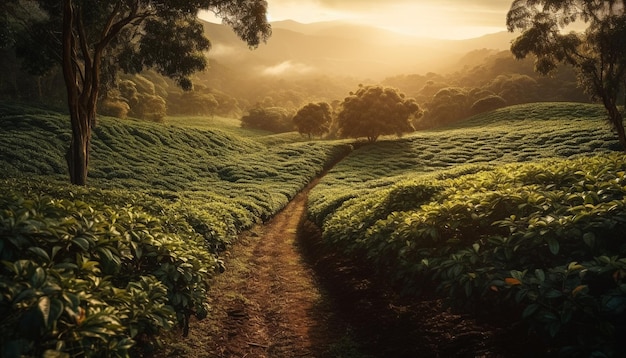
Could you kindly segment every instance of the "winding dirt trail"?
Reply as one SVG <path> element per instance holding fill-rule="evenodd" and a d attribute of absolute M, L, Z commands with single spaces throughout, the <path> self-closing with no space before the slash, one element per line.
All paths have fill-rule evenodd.
<path fill-rule="evenodd" d="M 321 290 L 311 266 L 305 261 L 296 241 L 304 219 L 308 192 L 319 179 L 313 182 L 293 199 L 284 209 L 265 225 L 259 225 L 243 234 L 227 254 L 226 263 L 227 271 L 217 277 L 209 293 L 209 302 L 212 308 L 207 319 L 192 323 L 188 338 L 182 339 L 179 353 L 196 357 L 319 357 L 327 355 L 327 345 L 335 339 L 338 326 L 333 322 L 334 312 Z"/>
<path fill-rule="evenodd" d="M 373 274 L 360 264 L 324 248 L 320 243 L 320 231 L 304 218 L 308 193 L 318 183 L 317 178 L 269 222 L 244 233 L 225 255 L 226 272 L 217 276 L 208 295 L 211 308 L 207 319 L 192 322 L 188 337 L 170 337 L 164 356 L 170 357 L 229 358 L 265 358 L 332 357 L 353 358 L 398 357 L 518 357 L 541 356 L 542 347 L 526 337 L 525 331 L 507 325 L 505 320 L 480 320 L 470 315 L 451 312 L 435 294 L 408 299 L 396 296 L 385 282 L 375 282 Z"/>

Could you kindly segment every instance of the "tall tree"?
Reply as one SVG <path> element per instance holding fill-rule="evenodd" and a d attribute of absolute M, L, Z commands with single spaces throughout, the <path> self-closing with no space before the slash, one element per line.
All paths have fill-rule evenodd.
<path fill-rule="evenodd" d="M 255 47 L 270 36 L 271 28 L 267 21 L 267 2 L 263 0 L 92 0 L 4 0 L 8 16 L 19 17 L 12 22 L 0 20 L 6 29 L 13 23 L 23 26 L 14 26 L 16 52 L 24 58 L 26 66 L 33 72 L 43 72 L 56 63 L 60 63 L 63 71 L 72 130 L 72 140 L 66 156 L 71 183 L 85 185 L 87 180 L 91 134 L 96 122 L 96 103 L 103 87 L 112 83 L 118 70 L 135 74 L 146 68 L 153 68 L 158 72 L 173 79 L 184 89 L 191 89 L 190 74 L 205 68 L 207 63 L 203 51 L 210 49 L 210 41 L 204 37 L 202 24 L 198 21 L 198 13 L 201 9 L 212 11 L 228 25 L 251 47 Z M 27 7 L 35 7 L 44 17 L 23 16 Z"/>
<path fill-rule="evenodd" d="M 340 136 L 345 138 L 350 137 L 355 138 L 366 137 L 369 142 L 374 142 L 382 135 L 401 134 L 413 131 L 414 129 L 409 119 L 411 115 L 419 112 L 420 108 L 413 99 L 405 98 L 405 95 L 394 88 L 379 86 L 361 86 L 356 92 L 345 98 L 341 105 L 341 109 L 338 114 L 337 121 Z"/>
<path fill-rule="evenodd" d="M 626 89 L 626 1 L 619 0 L 514 0 L 507 15 L 507 26 L 509 31 L 522 30 L 521 35 L 511 44 L 511 50 L 517 58 L 523 58 L 530 54 L 536 55 L 535 69 L 544 74 L 552 73 L 559 63 L 571 64 L 578 72 L 580 81 L 590 96 L 601 101 L 607 111 L 609 122 L 617 134 L 622 147 L 626 151 L 626 137 L 623 121 L 623 113 L 619 110 L 620 95 L 624 94 Z M 573 24 L 582 22 L 586 28 L 583 33 L 572 32 L 566 33 L 567 27 Z"/>

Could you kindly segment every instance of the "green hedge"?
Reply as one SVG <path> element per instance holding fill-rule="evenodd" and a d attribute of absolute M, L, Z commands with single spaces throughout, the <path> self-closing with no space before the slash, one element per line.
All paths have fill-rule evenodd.
<path fill-rule="evenodd" d="M 58 200 L 43 196 L 27 197 L 4 191 L 0 197 L 0 235 L 3 239 L 0 243 L 0 324 L 2 357 L 37 356 L 126 356 L 135 342 L 164 328 L 169 328 L 176 322 L 186 325 L 191 314 L 201 318 L 206 315 L 206 296 L 207 284 L 216 262 L 215 258 L 206 250 L 203 238 L 193 231 L 172 233 L 161 220 L 133 206 L 113 207 L 101 204 L 90 205 L 78 200 Z"/>
<path fill-rule="evenodd" d="M 445 130 L 419 132 L 396 141 L 386 141 L 357 149 L 329 173 L 312 192 L 309 198 L 308 216 L 322 228 L 323 240 L 330 248 L 359 259 L 395 285 L 400 292 L 411 295 L 436 287 L 450 304 L 482 313 L 505 315 L 524 322 L 550 346 L 552 351 L 568 356 L 620 356 L 626 354 L 619 343 L 626 334 L 626 244 L 623 237 L 626 232 L 626 156 L 615 152 L 619 145 L 604 123 L 605 115 L 599 106 L 567 103 L 540 103 L 508 107 L 480 115 Z"/>
<path fill-rule="evenodd" d="M 402 182 L 390 188 L 349 200 L 323 222 L 323 238 L 331 245 L 347 253 L 359 255 L 407 293 L 418 293 L 429 280 L 435 282 L 440 290 L 454 305 L 481 310 L 516 307 L 533 330 L 564 352 L 580 354 L 617 354 L 619 346 L 615 336 L 626 332 L 626 218 L 626 157 L 622 154 L 606 154 L 592 157 L 499 166 L 492 170 L 440 179 L 433 178 Z"/>

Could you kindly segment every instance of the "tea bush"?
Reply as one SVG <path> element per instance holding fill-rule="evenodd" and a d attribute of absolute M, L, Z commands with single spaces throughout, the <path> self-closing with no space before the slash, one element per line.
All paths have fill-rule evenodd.
<path fill-rule="evenodd" d="M 3 239 L 0 244 L 0 317 L 2 357 L 56 355 L 61 356 L 127 356 L 134 343 L 171 326 L 176 322 L 186 325 L 191 314 L 201 318 L 206 314 L 206 296 L 207 282 L 215 265 L 215 259 L 205 248 L 203 238 L 190 230 L 183 234 L 170 232 L 159 219 L 131 206 L 113 207 L 101 204 L 90 205 L 78 200 L 59 200 L 37 195 L 26 197 L 10 192 L 2 192 L 0 198 L 0 235 Z"/>
<path fill-rule="evenodd" d="M 348 254 L 357 254 L 407 293 L 419 292 L 426 281 L 433 280 L 453 305 L 480 309 L 499 301 L 503 307 L 520 306 L 525 312 L 522 317 L 539 333 L 569 349 L 591 354 L 595 350 L 615 353 L 616 347 L 615 329 L 624 334 L 626 314 L 626 245 L 623 240 L 626 224 L 626 156 L 619 154 L 606 154 L 601 156 L 566 160 L 501 166 L 489 171 L 440 180 L 434 179 L 396 184 L 391 188 L 348 200 L 323 222 L 323 237 L 326 242 Z M 606 276 L 606 283 L 601 286 L 592 276 Z"/>
<path fill-rule="evenodd" d="M 100 117 L 92 141 L 89 187 L 68 186 L 63 155 L 70 137 L 67 119 L 62 114 L 13 104 L 0 103 L 0 185 L 4 188 L 0 195 L 0 335 L 1 356 L 90 356 L 99 357 L 139 355 L 154 347 L 156 333 L 178 323 L 185 331 L 192 316 L 202 318 L 206 313 L 206 293 L 213 273 L 225 270 L 220 255 L 236 238 L 240 232 L 272 216 L 328 165 L 344 155 L 351 147 L 340 143 L 303 143 L 290 141 L 287 136 L 269 139 L 258 133 L 246 133 L 229 125 L 224 131 L 193 124 L 193 128 L 181 125 L 169 126 L 129 120 L 123 121 Z"/>
<path fill-rule="evenodd" d="M 454 128 L 414 135 L 395 142 L 386 142 L 356 150 L 330 172 L 312 192 L 309 201 L 309 216 L 322 228 L 324 242 L 337 250 L 362 260 L 363 264 L 374 268 L 405 294 L 415 294 L 434 285 L 455 306 L 486 312 L 514 313 L 555 350 L 565 355 L 590 356 L 620 356 L 625 354 L 618 341 L 626 332 L 626 270 L 626 245 L 622 239 L 626 229 L 626 155 L 610 152 L 616 142 L 603 126 L 601 110 L 591 105 L 553 104 L 534 104 L 505 108 L 479 116 Z"/>

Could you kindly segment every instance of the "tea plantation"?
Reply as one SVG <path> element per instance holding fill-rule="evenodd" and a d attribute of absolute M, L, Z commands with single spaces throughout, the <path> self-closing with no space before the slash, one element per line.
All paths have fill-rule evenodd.
<path fill-rule="evenodd" d="M 176 324 L 187 327 L 191 316 L 202 318 L 206 313 L 206 292 L 211 276 L 223 269 L 219 255 L 242 231 L 271 217 L 328 165 L 343 156 L 351 148 L 341 143 L 299 143 L 292 140 L 261 136 L 257 133 L 244 133 L 224 124 L 224 130 L 207 129 L 100 118 L 94 131 L 88 188 L 69 186 L 65 172 L 64 153 L 70 138 L 68 119 L 64 115 L 43 109 L 3 103 L 0 107 L 0 161 L 2 190 L 0 194 L 0 336 L 1 356 L 126 356 L 139 349 L 150 350 L 155 334 Z"/>
<path fill-rule="evenodd" d="M 213 276 L 224 268 L 219 255 L 246 229 L 271 217 L 316 176 L 345 156 L 315 187 L 309 197 L 308 217 L 322 229 L 324 243 L 337 252 L 357 258 L 409 297 L 434 288 L 454 306 L 522 321 L 550 347 L 552 353 L 567 356 L 623 356 L 624 350 L 617 342 L 626 335 L 626 158 L 604 120 L 603 108 L 592 104 L 549 103 L 514 106 L 479 115 L 448 129 L 418 132 L 400 139 L 388 138 L 371 145 L 333 141 L 304 142 L 295 134 L 270 135 L 241 129 L 234 121 L 221 118 L 171 118 L 165 125 L 100 117 L 93 135 L 88 187 L 68 186 L 64 156 L 70 137 L 68 116 L 51 110 L 0 102 L 0 317 L 0 356 L 134 356 L 154 348 L 156 334 L 177 324 L 187 329 L 190 318 L 206 316 L 206 292 Z"/>
<path fill-rule="evenodd" d="M 488 314 L 505 315 L 513 320 L 524 320 L 532 332 L 545 341 L 552 353 L 567 356 L 622 356 L 626 353 L 620 341 L 626 334 L 626 159 L 608 128 L 604 128 L 602 107 L 580 104 L 548 103 L 509 107 L 475 117 L 453 128 L 419 133 L 403 139 L 384 142 L 356 150 L 329 172 L 309 196 L 309 217 L 322 228 L 324 242 L 343 253 L 357 257 L 366 265 L 371 266 L 405 294 L 418 294 L 434 286 L 453 306 Z"/>

